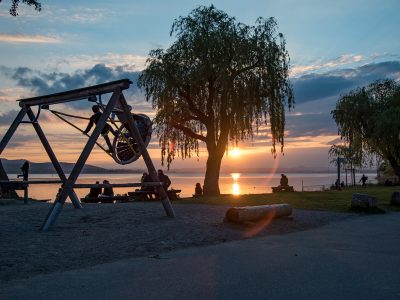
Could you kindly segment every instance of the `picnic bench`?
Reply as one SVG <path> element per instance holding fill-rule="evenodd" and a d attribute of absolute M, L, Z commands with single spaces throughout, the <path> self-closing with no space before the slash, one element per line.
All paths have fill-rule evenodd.
<path fill-rule="evenodd" d="M 159 195 L 155 192 L 153 191 L 137 190 L 133 192 L 128 192 L 128 195 L 133 198 L 131 199 L 134 201 L 144 201 L 155 200 L 159 200 Z M 169 199 L 172 201 L 172 200 L 176 200 L 180 198 L 179 194 L 182 190 L 171 189 L 166 191 Z"/>
<path fill-rule="evenodd" d="M 294 192 L 294 190 L 293 186 L 285 185 L 280 185 L 276 187 L 272 187 L 272 191 L 273 193 L 278 192 Z"/>

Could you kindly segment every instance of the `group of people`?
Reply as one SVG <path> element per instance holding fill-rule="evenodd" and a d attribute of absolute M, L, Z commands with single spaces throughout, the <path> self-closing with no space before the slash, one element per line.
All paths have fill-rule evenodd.
<path fill-rule="evenodd" d="M 85 196 L 85 198 L 96 198 L 109 197 L 113 197 L 114 195 L 113 187 L 111 186 L 107 186 L 102 189 L 101 187 L 91 187 L 88 195 Z M 103 184 L 109 184 L 111 183 L 107 180 L 105 180 L 104 179 Z M 96 181 L 97 186 L 98 185 L 100 184 L 99 181 Z"/>
<path fill-rule="evenodd" d="M 171 184 L 171 181 L 169 177 L 160 169 L 157 172 L 158 177 L 160 182 L 162 182 L 162 185 L 165 191 L 167 191 Z M 141 188 L 142 191 L 153 191 L 154 189 L 154 187 L 152 186 L 148 186 L 142 183 L 150 182 L 154 182 L 153 181 L 150 175 L 146 172 L 145 171 L 142 175 L 141 180 L 142 185 Z"/>

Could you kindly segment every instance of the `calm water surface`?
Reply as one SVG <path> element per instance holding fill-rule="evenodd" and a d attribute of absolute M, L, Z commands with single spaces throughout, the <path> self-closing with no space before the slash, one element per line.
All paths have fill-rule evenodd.
<path fill-rule="evenodd" d="M 271 187 L 279 185 L 280 178 L 280 174 L 250 173 L 226 173 L 220 175 L 220 180 L 219 182 L 221 193 L 226 194 L 248 194 L 271 193 Z M 304 173 L 286 173 L 289 179 L 289 185 L 292 185 L 297 192 L 303 189 L 308 191 L 319 190 L 330 187 L 335 182 L 337 174 L 331 173 L 314 173 L 310 174 Z M 171 188 L 182 190 L 181 197 L 190 197 L 194 192 L 196 182 L 200 182 L 203 186 L 204 174 L 200 173 L 167 173 L 172 182 Z M 106 179 L 113 183 L 125 183 L 140 182 L 141 173 L 135 174 L 85 174 L 81 175 L 76 183 L 94 183 Z M 42 199 L 54 199 L 59 187 L 59 184 L 43 185 L 35 185 L 31 184 L 29 188 L 29 196 L 33 198 Z M 32 174 L 29 179 L 49 179 L 58 180 L 58 176 L 54 174 Z M 134 188 L 117 188 L 113 190 L 117 194 L 123 194 L 134 190 Z M 88 193 L 88 189 L 76 189 L 77 197 L 83 197 Z M 366 174 L 368 177 L 368 183 L 376 183 L 376 174 Z M 356 174 L 356 182 L 358 183 L 363 174 Z M 9 175 L 10 179 L 15 179 L 17 175 Z M 340 178 L 345 181 L 345 175 Z M 22 196 L 22 191 L 17 192 Z M 351 179 L 348 177 L 349 185 Z"/>

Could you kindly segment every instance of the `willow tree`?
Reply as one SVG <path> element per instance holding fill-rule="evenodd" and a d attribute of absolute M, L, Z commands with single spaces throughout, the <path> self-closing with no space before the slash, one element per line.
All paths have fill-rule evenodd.
<path fill-rule="evenodd" d="M 150 52 L 146 68 L 138 79 L 138 86 L 144 89 L 147 101 L 151 100 L 156 111 L 154 122 L 162 151 L 162 162 L 166 161 L 168 166 L 177 155 L 183 158 L 199 155 L 199 143 L 204 141 L 208 154 L 203 192 L 207 195 L 219 194 L 218 182 L 221 162 L 229 143 L 233 144 L 252 137 L 254 132 L 260 127 L 268 124 L 272 137 L 272 153 L 278 143 L 283 149 L 284 141 L 285 109 L 286 101 L 291 108 L 293 101 L 292 90 L 288 77 L 289 56 L 285 46 L 285 40 L 282 34 L 276 32 L 277 26 L 274 18 L 258 18 L 254 26 L 244 25 L 213 6 L 207 7 L 201 6 L 192 11 L 187 17 L 180 17 L 174 21 L 170 34 L 176 37 L 175 41 L 167 50 L 157 49 Z"/>
<path fill-rule="evenodd" d="M 332 113 L 334 119 L 338 126 L 338 130 L 341 137 L 349 145 L 353 162 L 357 165 L 362 165 L 366 158 L 370 157 L 374 157 L 388 161 L 393 169 L 396 175 L 400 177 L 400 85 L 392 80 L 386 80 L 373 83 L 366 87 L 359 88 L 340 98 L 337 103 L 336 108 Z"/>
<path fill-rule="evenodd" d="M 21 2 L 30 6 L 34 6 L 36 11 L 41 11 L 41 4 L 39 1 L 33 0 L 12 0 L 11 5 L 11 7 L 9 11 L 12 16 L 17 16 L 18 14 L 18 10 L 20 2 Z M 1 0 L 0 0 L 1 3 L 3 1 Z"/>

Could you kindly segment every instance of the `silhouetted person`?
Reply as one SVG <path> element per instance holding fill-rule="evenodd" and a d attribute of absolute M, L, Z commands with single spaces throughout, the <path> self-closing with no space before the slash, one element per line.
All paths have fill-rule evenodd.
<path fill-rule="evenodd" d="M 283 186 L 288 186 L 288 179 L 286 175 L 285 174 L 281 174 L 280 185 Z"/>
<path fill-rule="evenodd" d="M 337 190 L 341 190 L 340 180 L 338 179 L 336 179 L 335 183 L 335 187 Z"/>
<path fill-rule="evenodd" d="M 203 191 L 200 183 L 196 183 L 195 188 L 195 194 L 192 196 L 196 197 L 199 197 L 203 195 Z"/>
<path fill-rule="evenodd" d="M 99 197 L 99 196 L 102 192 L 102 191 L 101 187 L 91 187 L 89 193 L 86 197 L 87 198 L 95 198 Z M 99 181 L 96 181 L 96 184 L 99 184 Z"/>
<path fill-rule="evenodd" d="M 147 173 L 145 171 L 142 175 L 141 179 L 141 183 L 150 182 L 152 182 L 151 176 Z M 141 190 L 146 191 L 153 191 L 153 187 L 152 186 L 148 186 L 142 185 L 141 188 Z"/>
<path fill-rule="evenodd" d="M 102 111 L 101 113 L 100 108 L 98 105 L 92 105 L 92 110 L 94 113 L 90 118 L 89 122 L 86 129 L 84 131 L 85 135 L 86 134 L 90 131 L 94 124 L 97 124 L 99 120 L 102 115 Z M 105 140 L 109 148 L 109 153 L 113 153 L 114 151 L 112 145 L 108 136 L 109 131 L 110 132 L 115 136 L 115 132 L 111 126 L 107 123 L 106 122 L 101 132 L 101 134 Z"/>
<path fill-rule="evenodd" d="M 171 184 L 171 181 L 167 175 L 166 176 L 160 168 L 158 171 L 158 175 L 160 182 L 162 182 L 163 187 L 166 192 L 168 188 Z"/>
<path fill-rule="evenodd" d="M 136 125 L 138 129 L 142 139 L 144 141 L 146 140 L 148 132 L 148 128 L 149 129 L 145 121 L 145 118 L 142 116 L 136 114 L 132 114 L 133 119 L 136 121 Z M 129 128 L 128 126 L 127 128 Z"/>
<path fill-rule="evenodd" d="M 22 177 L 24 181 L 28 181 L 30 165 L 28 161 L 25 161 L 21 167 L 22 175 L 18 175 L 17 178 Z"/>
<path fill-rule="evenodd" d="M 362 182 L 362 186 L 366 186 L 366 182 L 368 178 L 368 177 L 364 175 L 366 174 L 363 174 L 359 182 Z"/>
<path fill-rule="evenodd" d="M 110 187 L 104 187 L 103 192 L 100 196 L 103 197 L 112 197 L 114 196 L 114 192 L 112 186 L 108 186 Z M 105 180 L 104 179 L 103 184 L 109 184 L 111 183 L 107 180 Z"/>

